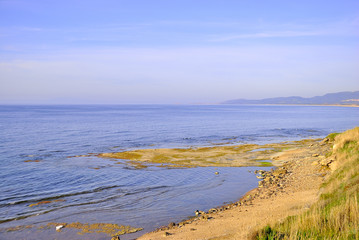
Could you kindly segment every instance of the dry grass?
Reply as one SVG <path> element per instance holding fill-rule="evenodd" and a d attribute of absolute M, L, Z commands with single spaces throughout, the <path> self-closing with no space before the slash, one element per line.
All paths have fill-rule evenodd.
<path fill-rule="evenodd" d="M 334 140 L 333 151 L 331 157 L 335 159 L 335 170 L 322 186 L 322 193 L 317 203 L 312 206 L 309 210 L 301 215 L 288 217 L 282 222 L 258 231 L 253 239 L 359 239 L 359 158 L 359 129 L 358 127 L 340 134 L 329 136 Z"/>

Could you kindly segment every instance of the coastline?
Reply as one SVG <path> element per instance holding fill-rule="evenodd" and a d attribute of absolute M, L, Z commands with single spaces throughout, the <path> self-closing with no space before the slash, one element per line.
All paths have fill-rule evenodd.
<path fill-rule="evenodd" d="M 326 156 L 331 149 L 331 143 L 327 140 L 313 140 L 309 141 L 301 141 L 301 146 L 285 150 L 277 155 L 274 160 L 277 169 L 270 171 L 265 171 L 257 173 L 259 178 L 264 179 L 260 182 L 258 187 L 248 192 L 240 199 L 234 203 L 211 209 L 206 213 L 202 212 L 197 216 L 179 223 L 171 223 L 167 226 L 160 228 L 153 232 L 147 233 L 138 238 L 139 240 L 162 239 L 209 239 L 213 240 L 218 239 L 250 239 L 254 232 L 268 224 L 280 221 L 290 215 L 294 215 L 302 212 L 310 207 L 318 198 L 319 187 L 328 172 Z"/>
<path fill-rule="evenodd" d="M 320 107 L 320 106 L 337 107 L 359 107 L 359 104 L 268 104 L 263 103 L 259 104 L 220 104 L 223 105 L 244 105 L 248 106 L 252 105 L 259 106 L 316 106 Z"/>

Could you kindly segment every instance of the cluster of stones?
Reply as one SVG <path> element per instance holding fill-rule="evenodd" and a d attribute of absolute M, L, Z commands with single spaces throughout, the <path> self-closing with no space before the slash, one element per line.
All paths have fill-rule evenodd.
<path fill-rule="evenodd" d="M 319 165 L 319 166 L 331 168 L 331 166 L 336 160 L 335 156 L 324 157 L 320 157 L 322 156 L 318 154 L 313 154 L 312 157 L 319 157 L 319 159 L 318 160 L 313 162 L 312 165 Z M 331 142 L 329 138 L 324 138 L 320 143 L 319 145 L 323 147 L 323 146 L 327 146 L 327 147 L 332 145 L 334 143 L 332 142 Z M 329 149 L 325 149 L 326 152 L 329 152 Z M 321 148 L 322 150 L 324 149 L 322 148 Z M 334 149 L 334 146 L 333 147 Z"/>
<path fill-rule="evenodd" d="M 283 187 L 283 179 L 288 172 L 289 171 L 285 168 L 287 167 L 281 167 L 277 169 L 269 171 L 262 171 L 264 170 L 255 171 L 256 174 L 258 174 L 260 175 L 256 177 L 260 179 L 264 179 L 258 182 L 258 187 L 261 188 L 267 186 L 265 187 L 270 187 L 275 186 L 281 188 Z"/>

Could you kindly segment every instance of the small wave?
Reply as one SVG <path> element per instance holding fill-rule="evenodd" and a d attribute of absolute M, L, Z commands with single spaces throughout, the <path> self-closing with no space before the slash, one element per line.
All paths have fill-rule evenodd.
<path fill-rule="evenodd" d="M 65 197 L 76 196 L 78 195 L 91 193 L 100 192 L 104 190 L 114 189 L 122 186 L 115 185 L 117 186 L 100 187 L 90 191 L 85 191 L 72 194 L 64 194 L 54 197 L 49 197 L 15 202 L 11 203 L 11 205 L 27 204 L 36 202 L 36 203 L 49 201 L 45 205 L 39 204 L 44 207 L 40 208 L 26 208 L 26 211 L 17 214 L 16 216 L 10 217 L 0 220 L 0 224 L 11 221 L 24 219 L 35 216 L 46 214 L 52 212 L 75 207 L 77 209 L 81 206 L 89 206 L 93 205 L 95 206 L 102 203 L 109 202 L 106 206 L 112 209 L 114 204 L 119 207 L 134 205 L 142 199 L 147 197 L 147 195 L 151 195 L 155 196 L 158 194 L 158 190 L 168 188 L 168 186 L 162 186 L 148 187 L 135 189 L 132 191 L 128 191 L 128 189 L 124 189 L 120 192 L 112 192 L 112 194 L 105 194 L 100 197 L 102 198 L 86 198 L 74 201 L 56 201 Z M 116 199 L 123 198 L 128 198 L 129 199 L 121 201 L 116 201 Z M 6 208 L 9 204 L 3 204 L 0 206 Z M 152 194 L 143 194 L 149 191 Z M 92 208 L 87 208 L 86 211 L 88 211 Z M 95 207 L 91 211 L 99 208 Z M 135 196 L 139 194 L 139 196 Z"/>
<path fill-rule="evenodd" d="M 13 202 L 0 204 L 0 207 L 4 207 L 10 205 L 16 205 L 25 204 L 36 203 L 44 201 L 52 201 L 64 198 L 69 197 L 87 194 L 99 192 L 110 189 L 122 187 L 122 185 L 115 185 L 113 186 L 99 187 L 92 190 L 90 190 L 78 192 L 64 194 L 53 196 L 46 197 L 40 198 L 35 198 L 26 200 L 14 201 Z M 8 198 L 3 200 L 3 201 L 8 200 L 12 200 L 18 198 L 22 198 L 30 196 L 35 196 L 33 195 L 25 195 L 27 196 L 23 196 L 14 198 Z"/>

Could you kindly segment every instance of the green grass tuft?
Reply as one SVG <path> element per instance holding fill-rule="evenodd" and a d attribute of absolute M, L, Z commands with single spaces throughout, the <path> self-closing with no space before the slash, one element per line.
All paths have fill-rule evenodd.
<path fill-rule="evenodd" d="M 329 134 L 326 138 L 330 139 L 328 140 L 330 141 L 332 141 L 330 142 L 334 141 L 335 137 L 341 133 L 333 133 Z"/>

